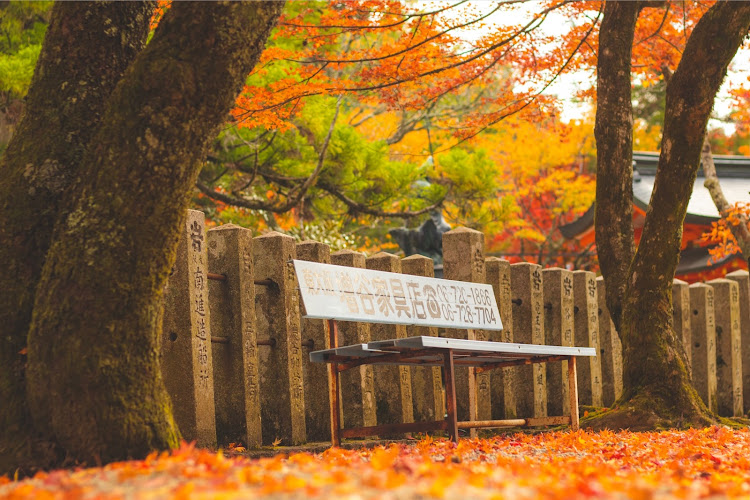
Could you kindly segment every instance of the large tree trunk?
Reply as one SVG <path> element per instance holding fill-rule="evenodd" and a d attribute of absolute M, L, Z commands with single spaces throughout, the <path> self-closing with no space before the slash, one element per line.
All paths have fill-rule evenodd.
<path fill-rule="evenodd" d="M 0 248 L 0 259 L 6 267 L 0 278 L 0 402 L 0 474 L 24 466 L 30 459 L 39 464 L 56 459 L 52 450 L 32 434 L 25 397 L 25 351 L 35 291 L 56 222 L 67 215 L 70 202 L 62 196 L 78 176 L 81 158 L 90 139 L 98 129 L 106 101 L 125 70 L 145 45 L 149 29 L 149 21 L 154 6 L 152 2 L 118 2 L 86 3 L 70 2 L 55 5 L 21 120 L 0 164 Z"/>
<path fill-rule="evenodd" d="M 679 258 L 683 224 L 696 175 L 706 126 L 716 93 L 726 74 L 727 67 L 750 28 L 750 3 L 717 2 L 699 21 L 689 39 L 678 67 L 668 83 L 662 148 L 653 191 L 641 239 L 628 276 L 620 333 L 623 346 L 623 395 L 619 403 L 620 409 L 598 423 L 606 426 L 653 427 L 659 424 L 677 426 L 706 424 L 715 420 L 690 384 L 682 342 L 675 334 L 672 323 L 672 283 Z M 598 178 L 598 182 L 612 182 L 607 178 Z"/>
<path fill-rule="evenodd" d="M 226 117 L 247 76 L 263 50 L 264 43 L 283 6 L 283 2 L 175 3 L 162 21 L 151 43 L 131 64 L 106 103 L 103 116 L 87 139 L 72 138 L 82 148 L 78 168 L 69 182 L 69 214 L 56 225 L 48 252 L 38 252 L 44 266 L 36 288 L 28 343 L 26 397 L 36 431 L 61 447 L 73 459 L 91 462 L 142 456 L 153 449 L 176 446 L 179 435 L 171 417 L 170 402 L 162 384 L 157 355 L 161 324 L 160 298 L 176 252 L 178 229 L 185 216 L 189 198 L 206 146 Z M 13 450 L 2 449 L 4 472 L 13 459 Z M 19 130 L 17 140 L 28 145 L 35 138 Z M 122 27 L 103 21 L 105 31 L 117 32 Z M 20 334 L 7 353 L 24 346 Z M 16 384 L 12 386 L 15 399 L 20 401 Z M 41 126 L 34 137 L 48 134 Z M 79 114 L 84 122 L 88 116 L 85 110 Z"/>
<path fill-rule="evenodd" d="M 76 203 L 67 221 L 56 229 L 37 292 L 29 338 L 28 399 L 36 427 L 51 435 L 65 450 L 82 460 L 111 460 L 147 454 L 150 450 L 175 446 L 178 435 L 172 419 L 169 400 L 162 382 L 158 360 L 162 311 L 160 298 L 175 256 L 179 228 L 184 222 L 191 189 L 195 182 L 206 147 L 224 121 L 250 70 L 261 54 L 266 39 L 281 10 L 282 2 L 175 3 L 162 21 L 151 43 L 141 52 L 111 96 L 99 133 L 94 137 L 81 164 L 81 183 Z"/>
<path fill-rule="evenodd" d="M 616 328 L 620 329 L 622 304 L 625 294 L 627 275 L 634 252 L 632 169 L 632 148 L 633 126 L 630 73 L 632 48 L 636 23 L 640 9 L 639 2 L 618 2 L 610 1 L 605 4 L 604 14 L 599 37 L 599 50 L 597 66 L 597 107 L 595 123 L 595 136 L 597 148 L 597 174 L 595 220 L 596 241 L 600 267 L 607 284 L 607 305 Z"/>

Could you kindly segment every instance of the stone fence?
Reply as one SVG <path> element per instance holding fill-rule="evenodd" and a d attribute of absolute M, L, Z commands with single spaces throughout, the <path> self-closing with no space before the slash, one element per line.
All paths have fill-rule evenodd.
<path fill-rule="evenodd" d="M 185 438 L 206 447 L 238 441 L 252 448 L 273 443 L 290 444 L 330 440 L 327 371 L 325 365 L 309 363 L 308 352 L 328 348 L 326 321 L 301 318 L 296 278 L 290 260 L 296 259 L 422 276 L 433 276 L 433 260 L 418 255 L 402 258 L 381 252 L 370 257 L 348 250 L 331 253 L 327 245 L 312 241 L 297 243 L 291 237 L 274 232 L 253 238 L 251 231 L 231 224 L 205 231 L 203 213 L 190 210 L 181 238 L 177 258 L 166 292 L 161 361 L 164 381 L 173 403 L 175 418 Z M 395 337 L 435 335 L 511 342 L 596 347 L 600 355 L 578 364 L 579 400 L 582 405 L 610 406 L 622 392 L 622 348 L 605 306 L 603 280 L 591 272 L 548 268 L 528 263 L 511 264 L 505 260 L 484 256 L 484 235 L 479 232 L 459 227 L 443 235 L 444 278 L 492 284 L 505 329 L 501 333 L 478 330 L 447 330 L 425 327 L 340 322 L 339 343 L 345 345 Z M 743 415 L 750 409 L 750 348 L 740 348 L 750 345 L 750 280 L 746 271 L 737 271 L 722 279 L 692 285 L 676 280 L 674 286 L 674 326 L 687 351 L 694 386 L 711 409 L 723 416 Z M 343 417 L 345 427 L 440 419 L 444 412 L 441 370 L 433 367 L 362 366 L 342 373 Z M 478 375 L 475 382 L 467 368 L 457 368 L 458 419 L 468 419 L 468 404 L 477 404 L 477 420 L 569 414 L 565 365 L 554 363 L 500 369 Z"/>

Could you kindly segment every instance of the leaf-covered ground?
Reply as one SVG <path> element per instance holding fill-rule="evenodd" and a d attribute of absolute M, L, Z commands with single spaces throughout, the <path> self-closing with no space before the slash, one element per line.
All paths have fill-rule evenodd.
<path fill-rule="evenodd" d="M 34 478 L 16 482 L 0 478 L 0 498 L 134 498 L 307 498 L 376 498 L 380 499 L 425 498 L 630 498 L 642 499 L 750 497 L 750 431 L 713 427 L 708 429 L 654 433 L 604 432 L 552 432 L 533 435 L 519 434 L 488 439 L 464 439 L 457 445 L 447 441 L 426 439 L 412 444 L 393 444 L 388 447 L 354 450 L 331 449 L 318 455 L 304 453 L 256 459 L 198 450 L 186 445 L 171 454 L 154 454 L 145 460 L 115 463 L 105 467 L 37 474 Z"/>

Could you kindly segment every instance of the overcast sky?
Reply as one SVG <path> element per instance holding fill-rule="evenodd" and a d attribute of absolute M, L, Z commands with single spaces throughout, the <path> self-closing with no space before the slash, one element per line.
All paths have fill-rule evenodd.
<path fill-rule="evenodd" d="M 563 104 L 563 120 L 579 119 L 591 110 L 591 105 L 581 102 L 573 97 L 577 91 L 595 85 L 592 75 L 587 72 L 562 75 L 544 93 L 558 96 Z M 728 91 L 731 86 L 738 86 L 744 82 L 747 87 L 750 74 L 750 50 L 747 45 L 738 52 L 731 65 L 728 76 L 717 97 L 715 104 L 715 113 L 720 116 L 725 116 L 729 113 L 731 101 Z M 529 21 L 534 12 L 538 10 L 540 2 L 532 0 L 527 2 L 520 3 L 511 11 L 504 10 L 491 16 L 485 30 L 463 30 L 460 35 L 469 41 L 478 39 L 495 25 L 506 24 L 520 24 Z M 572 20 L 553 12 L 548 17 L 542 27 L 543 33 L 551 35 L 563 35 L 570 27 Z M 488 12 L 496 6 L 496 2 L 486 1 L 474 1 L 466 4 L 461 8 L 474 9 L 480 12 Z M 735 130 L 733 125 L 711 120 L 711 126 L 724 128 L 727 133 L 731 133 Z M 437 5 L 444 5 L 448 2 L 417 2 L 426 8 L 433 8 Z"/>

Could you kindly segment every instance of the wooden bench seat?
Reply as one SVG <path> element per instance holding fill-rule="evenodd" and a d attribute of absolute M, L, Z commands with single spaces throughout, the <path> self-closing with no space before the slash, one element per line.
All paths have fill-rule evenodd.
<path fill-rule="evenodd" d="M 402 324 L 488 330 L 502 330 L 502 325 L 491 285 L 460 282 L 299 261 L 294 261 L 306 317 L 327 319 L 329 327 L 329 349 L 310 352 L 310 361 L 329 363 L 329 393 L 332 444 L 339 445 L 342 438 L 438 430 L 447 431 L 454 442 L 458 440 L 458 429 L 571 424 L 572 429 L 579 428 L 576 356 L 596 356 L 595 348 L 523 344 L 423 336 L 382 340 L 339 347 L 337 321 Z M 367 364 L 375 365 L 443 366 L 447 419 L 428 422 L 401 423 L 341 429 L 339 373 Z M 457 421 L 455 382 L 455 366 L 472 366 L 474 375 L 497 368 L 567 360 L 571 415 L 539 418 L 522 418 L 503 420 Z M 375 308 L 376 303 L 382 306 L 381 315 Z M 389 314 L 389 310 L 394 312 L 398 310 L 405 314 Z"/>
<path fill-rule="evenodd" d="M 458 429 L 536 426 L 570 424 L 572 429 L 578 429 L 578 400 L 576 366 L 576 356 L 596 356 L 595 348 L 522 344 L 420 336 L 400 339 L 384 340 L 317 351 L 310 353 L 310 361 L 331 363 L 332 375 L 331 407 L 336 429 L 332 429 L 332 444 L 339 445 L 341 438 L 363 437 L 372 435 L 440 430 L 447 431 L 454 442 L 458 440 Z M 445 378 L 447 418 L 443 420 L 383 425 L 345 429 L 340 428 L 338 410 L 338 378 L 340 372 L 365 364 L 386 365 L 443 366 Z M 495 368 L 568 360 L 568 376 L 571 416 L 478 421 L 457 421 L 455 388 L 454 383 L 454 366 L 474 366 L 476 374 Z"/>

